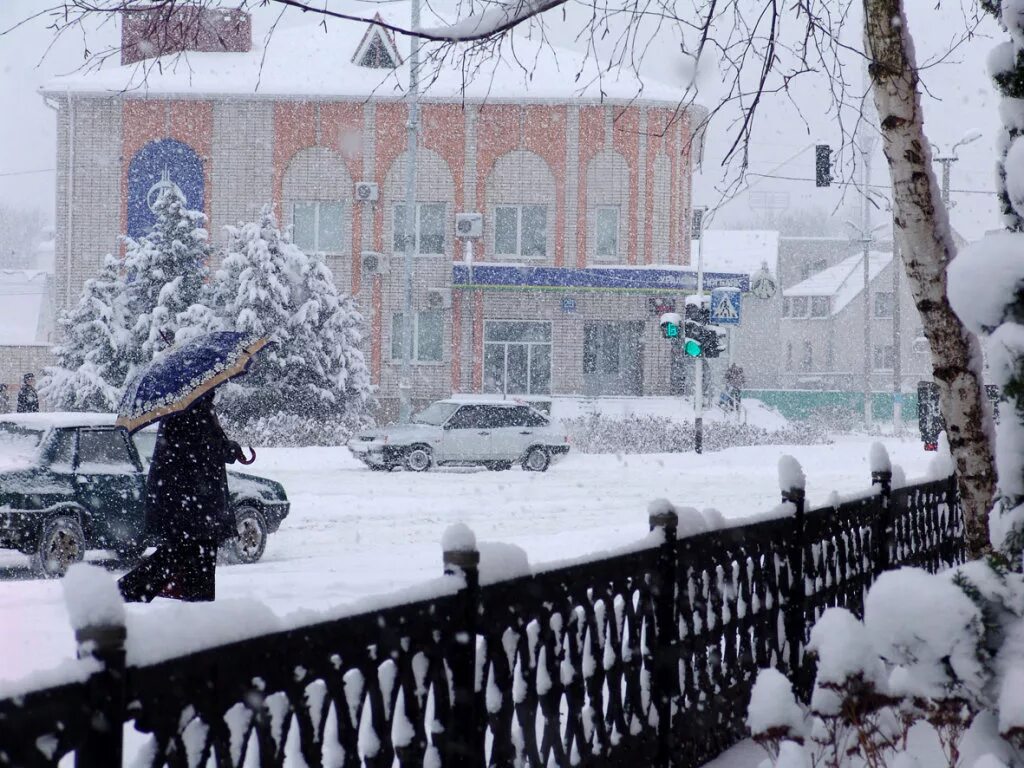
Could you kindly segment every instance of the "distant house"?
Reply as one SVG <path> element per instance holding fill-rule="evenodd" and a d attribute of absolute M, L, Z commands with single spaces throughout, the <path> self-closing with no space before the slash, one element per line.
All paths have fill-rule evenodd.
<path fill-rule="evenodd" d="M 22 375 L 30 370 L 38 376 L 43 366 L 51 364 L 50 346 L 54 338 L 54 298 L 52 292 L 53 279 L 51 273 L 35 270 L 0 270 L 0 383 L 6 383 L 11 391 L 16 391 L 21 384 Z"/>
<path fill-rule="evenodd" d="M 782 388 L 862 391 L 864 387 L 865 357 L 864 258 L 860 253 L 847 257 L 793 285 L 784 288 L 779 339 L 782 350 L 783 363 L 779 381 Z M 870 330 L 869 372 L 872 391 L 893 391 L 897 347 L 894 337 L 894 317 L 897 305 L 891 252 L 873 251 L 868 258 L 868 322 Z M 899 283 L 898 289 L 899 338 L 901 385 L 905 390 L 931 375 L 929 350 L 902 266 L 897 264 Z"/>

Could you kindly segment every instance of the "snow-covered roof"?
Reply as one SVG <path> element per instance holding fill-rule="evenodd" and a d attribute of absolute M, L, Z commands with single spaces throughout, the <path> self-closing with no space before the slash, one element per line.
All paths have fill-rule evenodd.
<path fill-rule="evenodd" d="M 834 266 L 821 271 L 783 291 L 784 297 L 815 296 L 828 296 L 832 298 L 831 312 L 834 316 L 860 294 L 864 287 L 863 268 L 863 254 L 856 254 L 845 259 Z M 870 252 L 868 261 L 869 281 L 873 281 L 892 262 L 892 254 L 887 252 Z"/>
<path fill-rule="evenodd" d="M 403 98 L 408 80 L 408 37 L 397 35 L 396 46 L 405 59 L 395 70 L 362 67 L 352 59 L 367 37 L 367 23 L 327 20 L 315 13 L 302 15 L 302 24 L 280 25 L 268 36 L 275 14 L 253 8 L 253 48 L 247 52 L 192 52 L 182 55 L 172 54 L 127 65 L 105 66 L 93 71 L 80 71 L 52 79 L 41 90 L 49 95 L 64 92 L 145 97 L 153 95 L 207 96 L 232 95 L 296 98 L 312 97 Z M 426 42 L 421 49 L 421 87 L 424 100 L 462 98 L 493 101 L 574 99 L 659 101 L 677 105 L 681 91 L 679 85 L 638 76 L 627 68 L 607 67 L 600 60 L 554 45 L 526 24 L 506 37 L 492 56 L 473 57 L 471 67 L 458 52 L 449 52 L 439 65 L 429 55 L 439 44 Z M 356 13 L 369 17 L 378 11 L 386 23 L 407 27 L 409 16 L 407 3 L 399 2 L 367 12 L 364 4 Z M 445 20 L 428 18 L 425 11 L 422 28 L 437 26 Z"/>
<path fill-rule="evenodd" d="M 27 345 L 49 343 L 52 330 L 51 281 L 49 272 L 35 270 L 0 270 L 0 345 Z"/>
<path fill-rule="evenodd" d="M 79 412 L 40 412 L 38 413 L 30 413 L 6 414 L 0 415 L 0 422 L 11 423 L 24 427 L 42 429 L 105 426 L 112 426 L 117 418 L 114 414 Z"/>
<path fill-rule="evenodd" d="M 705 271 L 736 273 L 752 275 L 760 270 L 765 264 L 771 273 L 778 274 L 779 232 L 770 230 L 704 230 L 699 246 L 703 249 L 703 263 Z M 691 261 L 696 259 L 698 241 L 694 240 L 691 244 Z"/>

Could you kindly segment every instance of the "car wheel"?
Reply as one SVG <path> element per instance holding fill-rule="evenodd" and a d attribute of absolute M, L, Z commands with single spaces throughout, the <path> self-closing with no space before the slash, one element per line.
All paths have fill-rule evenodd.
<path fill-rule="evenodd" d="M 512 466 L 512 462 L 494 461 L 496 462 L 487 462 L 485 465 L 489 471 L 501 471 L 510 470 Z"/>
<path fill-rule="evenodd" d="M 546 450 L 539 446 L 534 446 L 528 450 L 523 460 L 522 465 L 523 469 L 527 471 L 543 472 L 548 469 L 550 462 L 550 458 Z"/>
<path fill-rule="evenodd" d="M 61 578 L 71 565 L 84 559 L 86 545 L 83 530 L 77 518 L 71 515 L 60 515 L 47 520 L 43 525 L 37 549 L 34 556 L 33 566 L 35 571 L 46 578 Z"/>
<path fill-rule="evenodd" d="M 248 506 L 238 507 L 235 512 L 237 535 L 224 543 L 221 549 L 224 558 L 227 562 L 239 564 L 249 564 L 257 562 L 263 555 L 266 547 L 268 532 L 266 520 L 262 513 L 254 507 Z"/>
<path fill-rule="evenodd" d="M 428 470 L 432 464 L 432 457 L 430 449 L 426 446 L 420 445 L 416 445 L 409 450 L 405 457 L 404 465 L 409 471 L 418 472 L 423 472 Z"/>

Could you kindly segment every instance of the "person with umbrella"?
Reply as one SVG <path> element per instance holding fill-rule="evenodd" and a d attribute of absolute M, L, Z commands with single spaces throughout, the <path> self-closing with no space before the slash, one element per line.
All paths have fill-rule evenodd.
<path fill-rule="evenodd" d="M 232 377 L 244 373 L 253 355 L 266 343 L 263 339 L 253 342 L 232 331 L 207 334 L 169 351 L 133 378 L 122 401 L 117 424 L 133 431 L 157 420 L 161 422 L 147 480 L 145 502 L 147 534 L 158 541 L 157 550 L 119 580 L 118 587 L 127 602 L 148 602 L 159 595 L 189 601 L 211 601 L 215 599 L 215 568 L 218 543 L 237 534 L 228 505 L 226 463 L 251 463 L 255 455 L 246 460 L 239 444 L 227 438 L 215 415 L 213 401 L 215 387 Z"/>

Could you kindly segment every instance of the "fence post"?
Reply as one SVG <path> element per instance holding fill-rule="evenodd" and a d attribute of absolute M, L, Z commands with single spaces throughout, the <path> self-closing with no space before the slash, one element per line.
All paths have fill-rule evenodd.
<path fill-rule="evenodd" d="M 125 706 L 125 648 L 126 630 L 124 624 L 85 625 L 75 630 L 78 659 L 91 658 L 97 661 L 102 667 L 87 680 L 89 721 L 85 727 L 82 741 L 75 753 L 75 768 L 108 768 L 122 765 L 123 751 L 123 729 Z"/>
<path fill-rule="evenodd" d="M 805 490 L 799 486 L 782 490 L 782 501 L 795 505 L 794 526 L 788 553 L 790 581 L 790 588 L 785 608 L 786 612 L 786 633 L 789 646 L 789 664 L 791 680 L 798 681 L 801 669 L 801 647 L 804 642 L 806 624 L 804 614 L 805 604 L 804 561 L 805 517 Z"/>
<path fill-rule="evenodd" d="M 652 698 L 658 717 L 657 739 L 654 768 L 667 768 L 673 752 L 671 715 L 673 698 L 679 694 L 678 651 L 678 624 L 676 620 L 677 548 L 678 515 L 671 507 L 649 510 L 649 530 L 661 529 L 664 533 L 664 540 L 658 550 L 657 563 L 651 589 L 657 633 L 653 672 L 651 676 Z"/>
<path fill-rule="evenodd" d="M 456 548 L 448 541 L 444 541 L 443 561 L 445 575 L 463 575 L 466 587 L 460 591 L 456 615 L 452 617 L 458 628 L 453 634 L 454 641 L 450 648 L 449 657 L 453 689 L 453 704 L 450 722 L 445 724 L 446 733 L 444 765 L 456 768 L 484 768 L 484 736 L 480 714 L 477 710 L 476 679 L 476 643 L 480 597 L 479 578 L 480 555 L 471 532 L 466 528 L 470 538 Z"/>
<path fill-rule="evenodd" d="M 891 504 L 892 480 L 892 470 L 878 469 L 871 472 L 872 484 L 880 487 L 879 500 L 880 505 L 872 533 L 872 537 L 874 541 L 874 576 L 876 577 L 891 567 L 892 561 L 892 546 L 894 538 L 893 519 Z"/>

